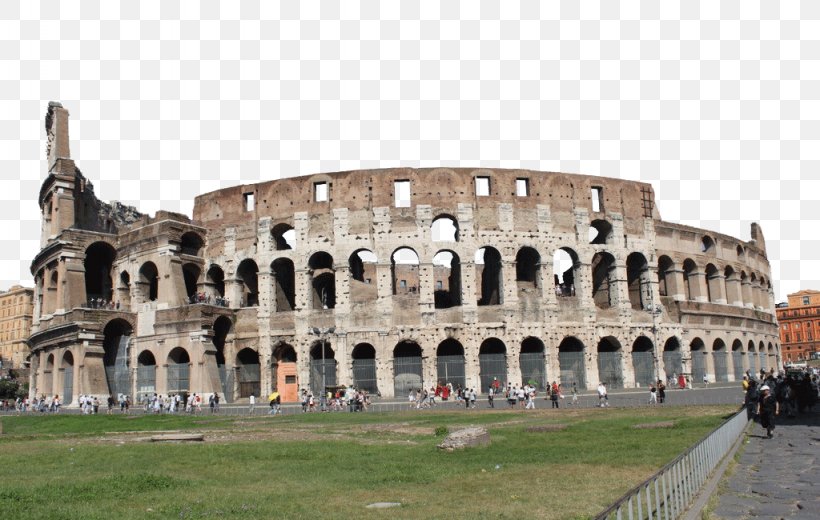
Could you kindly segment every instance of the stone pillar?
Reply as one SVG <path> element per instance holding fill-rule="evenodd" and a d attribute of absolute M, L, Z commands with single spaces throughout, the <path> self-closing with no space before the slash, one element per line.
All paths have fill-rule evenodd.
<path fill-rule="evenodd" d="M 63 286 L 63 298 L 58 307 L 65 309 L 71 309 L 85 305 L 88 299 L 86 292 L 85 281 L 85 276 L 84 257 L 69 256 L 67 254 L 63 260 L 64 264 L 65 274 L 60 279 Z"/>
<path fill-rule="evenodd" d="M 665 279 L 667 287 L 667 295 L 672 297 L 676 301 L 685 301 L 686 299 L 684 279 L 684 274 L 682 270 L 673 268 L 667 271 Z"/>
<path fill-rule="evenodd" d="M 587 389 L 595 389 L 600 381 L 598 369 L 598 363 L 597 342 L 594 338 L 586 337 L 587 341 L 584 342 L 585 348 L 585 378 Z"/>
<path fill-rule="evenodd" d="M 431 261 L 428 263 L 419 263 L 419 311 L 423 317 L 425 313 L 431 313 L 435 311 L 435 299 L 434 301 L 435 284 L 434 267 Z"/>
<path fill-rule="evenodd" d="M 726 304 L 727 302 L 726 286 L 724 280 L 724 276 L 718 271 L 717 271 L 711 275 L 706 275 L 709 289 L 710 301 L 719 304 Z"/>
<path fill-rule="evenodd" d="M 743 306 L 743 299 L 741 291 L 742 289 L 740 279 L 736 272 L 732 272 L 728 278 L 725 278 L 725 285 L 726 299 L 727 303 L 736 306 Z"/>
<path fill-rule="evenodd" d="M 742 298 L 744 307 L 749 308 L 754 308 L 754 303 L 752 291 L 752 287 L 751 283 L 748 278 L 743 278 L 745 279 L 741 279 L 741 286 Z"/>
<path fill-rule="evenodd" d="M 506 359 L 508 380 L 516 382 L 520 385 L 522 382 L 523 377 L 521 372 L 519 355 L 520 351 L 520 342 L 517 347 L 506 344 Z M 488 388 L 481 388 L 479 393 L 485 394 L 487 392 Z"/>
<path fill-rule="evenodd" d="M 230 308 L 239 308 L 242 297 L 242 281 L 236 278 L 228 278 L 226 277 L 224 281 L 225 285 L 225 297 L 229 300 Z"/>

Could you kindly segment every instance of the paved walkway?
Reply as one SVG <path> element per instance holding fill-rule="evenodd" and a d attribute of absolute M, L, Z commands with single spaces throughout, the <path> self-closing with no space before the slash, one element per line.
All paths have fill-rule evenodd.
<path fill-rule="evenodd" d="M 765 439 L 765 430 L 758 424 L 750 425 L 744 445 L 740 449 L 738 461 L 731 476 L 723 478 L 722 485 L 723 492 L 718 495 L 718 505 L 712 512 L 712 517 L 723 519 L 820 519 L 820 412 L 815 405 L 815 411 L 792 419 L 778 416 L 773 439 Z"/>

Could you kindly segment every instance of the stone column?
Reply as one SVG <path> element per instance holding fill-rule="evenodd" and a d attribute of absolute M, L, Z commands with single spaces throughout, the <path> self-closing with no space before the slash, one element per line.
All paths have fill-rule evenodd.
<path fill-rule="evenodd" d="M 711 275 L 707 275 L 707 282 L 709 289 L 709 293 L 711 302 L 719 304 L 726 304 L 727 302 L 726 286 L 724 280 L 724 276 L 718 271 L 717 271 Z"/>
<path fill-rule="evenodd" d="M 685 301 L 686 299 L 684 280 L 684 274 L 682 270 L 673 268 L 667 271 L 665 277 L 667 288 L 667 295 L 672 297 L 676 301 Z"/>
<path fill-rule="evenodd" d="M 749 308 L 754 308 L 754 303 L 752 291 L 752 287 L 751 283 L 748 278 L 744 278 L 746 279 L 741 279 L 741 286 L 742 298 L 744 307 Z"/>
<path fill-rule="evenodd" d="M 726 299 L 727 303 L 736 306 L 743 306 L 743 300 L 741 292 L 742 291 L 739 275 L 735 272 L 734 272 L 727 278 L 725 278 L 725 285 Z"/>

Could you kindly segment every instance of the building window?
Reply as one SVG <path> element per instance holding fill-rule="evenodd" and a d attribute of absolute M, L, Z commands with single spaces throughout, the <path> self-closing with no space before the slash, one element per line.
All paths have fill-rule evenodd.
<path fill-rule="evenodd" d="M 791 341 L 790 336 L 789 334 L 785 334 L 785 337 L 784 342 L 786 343 L 790 343 Z"/>
<path fill-rule="evenodd" d="M 802 296 L 802 301 L 803 305 L 809 305 L 810 303 L 810 297 L 808 296 L 804 296 L 803 298 Z"/>
<path fill-rule="evenodd" d="M 318 182 L 314 184 L 314 202 L 327 202 L 329 199 L 328 182 Z"/>
<path fill-rule="evenodd" d="M 794 326 L 794 328 L 798 330 L 800 329 L 800 325 L 799 323 L 795 323 Z"/>
<path fill-rule="evenodd" d="M 603 211 L 603 187 L 591 187 L 591 191 L 592 211 L 597 212 Z"/>
<path fill-rule="evenodd" d="M 400 280 L 399 286 L 401 287 L 399 288 L 405 289 L 407 286 L 406 280 Z"/>
<path fill-rule="evenodd" d="M 488 196 L 491 194 L 490 181 L 490 177 L 475 177 L 476 189 L 476 196 Z"/>
<path fill-rule="evenodd" d="M 788 330 L 788 324 L 783 324 L 782 328 L 784 329 L 782 330 Z"/>
<path fill-rule="evenodd" d="M 443 290 L 443 283 L 441 280 L 437 280 L 436 283 L 436 290 Z"/>
<path fill-rule="evenodd" d="M 525 178 L 516 178 L 516 196 L 521 197 L 528 197 L 530 193 L 529 190 L 529 179 Z"/>
<path fill-rule="evenodd" d="M 252 211 L 254 208 L 255 200 L 254 193 L 246 193 L 242 196 L 244 196 L 244 200 L 245 210 L 248 211 Z"/>
<path fill-rule="evenodd" d="M 410 207 L 411 205 L 410 180 L 399 180 L 394 182 L 395 207 Z"/>

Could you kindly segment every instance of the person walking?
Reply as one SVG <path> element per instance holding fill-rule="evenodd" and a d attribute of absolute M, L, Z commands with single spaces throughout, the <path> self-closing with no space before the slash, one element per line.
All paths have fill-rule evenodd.
<path fill-rule="evenodd" d="M 663 382 L 663 381 L 659 379 L 658 382 L 657 386 L 658 392 L 658 403 L 662 405 L 665 401 L 665 392 L 666 386 Z"/>
<path fill-rule="evenodd" d="M 255 409 L 256 399 L 254 393 L 251 393 L 249 397 L 249 406 L 248 413 L 253 416 Z"/>
<path fill-rule="evenodd" d="M 608 399 L 606 385 L 602 382 L 600 382 L 597 388 L 597 391 L 599 399 L 599 407 L 608 407 Z"/>
<path fill-rule="evenodd" d="M 658 400 L 657 399 L 657 389 L 655 385 L 656 384 L 650 384 L 649 395 L 649 400 L 648 404 L 650 405 L 657 404 Z"/>
<path fill-rule="evenodd" d="M 490 408 L 494 408 L 494 399 L 495 389 L 493 385 L 494 384 L 491 384 L 488 389 L 488 403 Z"/>
<path fill-rule="evenodd" d="M 775 416 L 779 414 L 779 403 L 772 393 L 769 385 L 763 385 L 760 390 L 760 395 L 757 406 L 757 413 L 760 417 L 761 425 L 766 431 L 769 439 L 773 438 L 773 432 L 775 428 Z"/>

